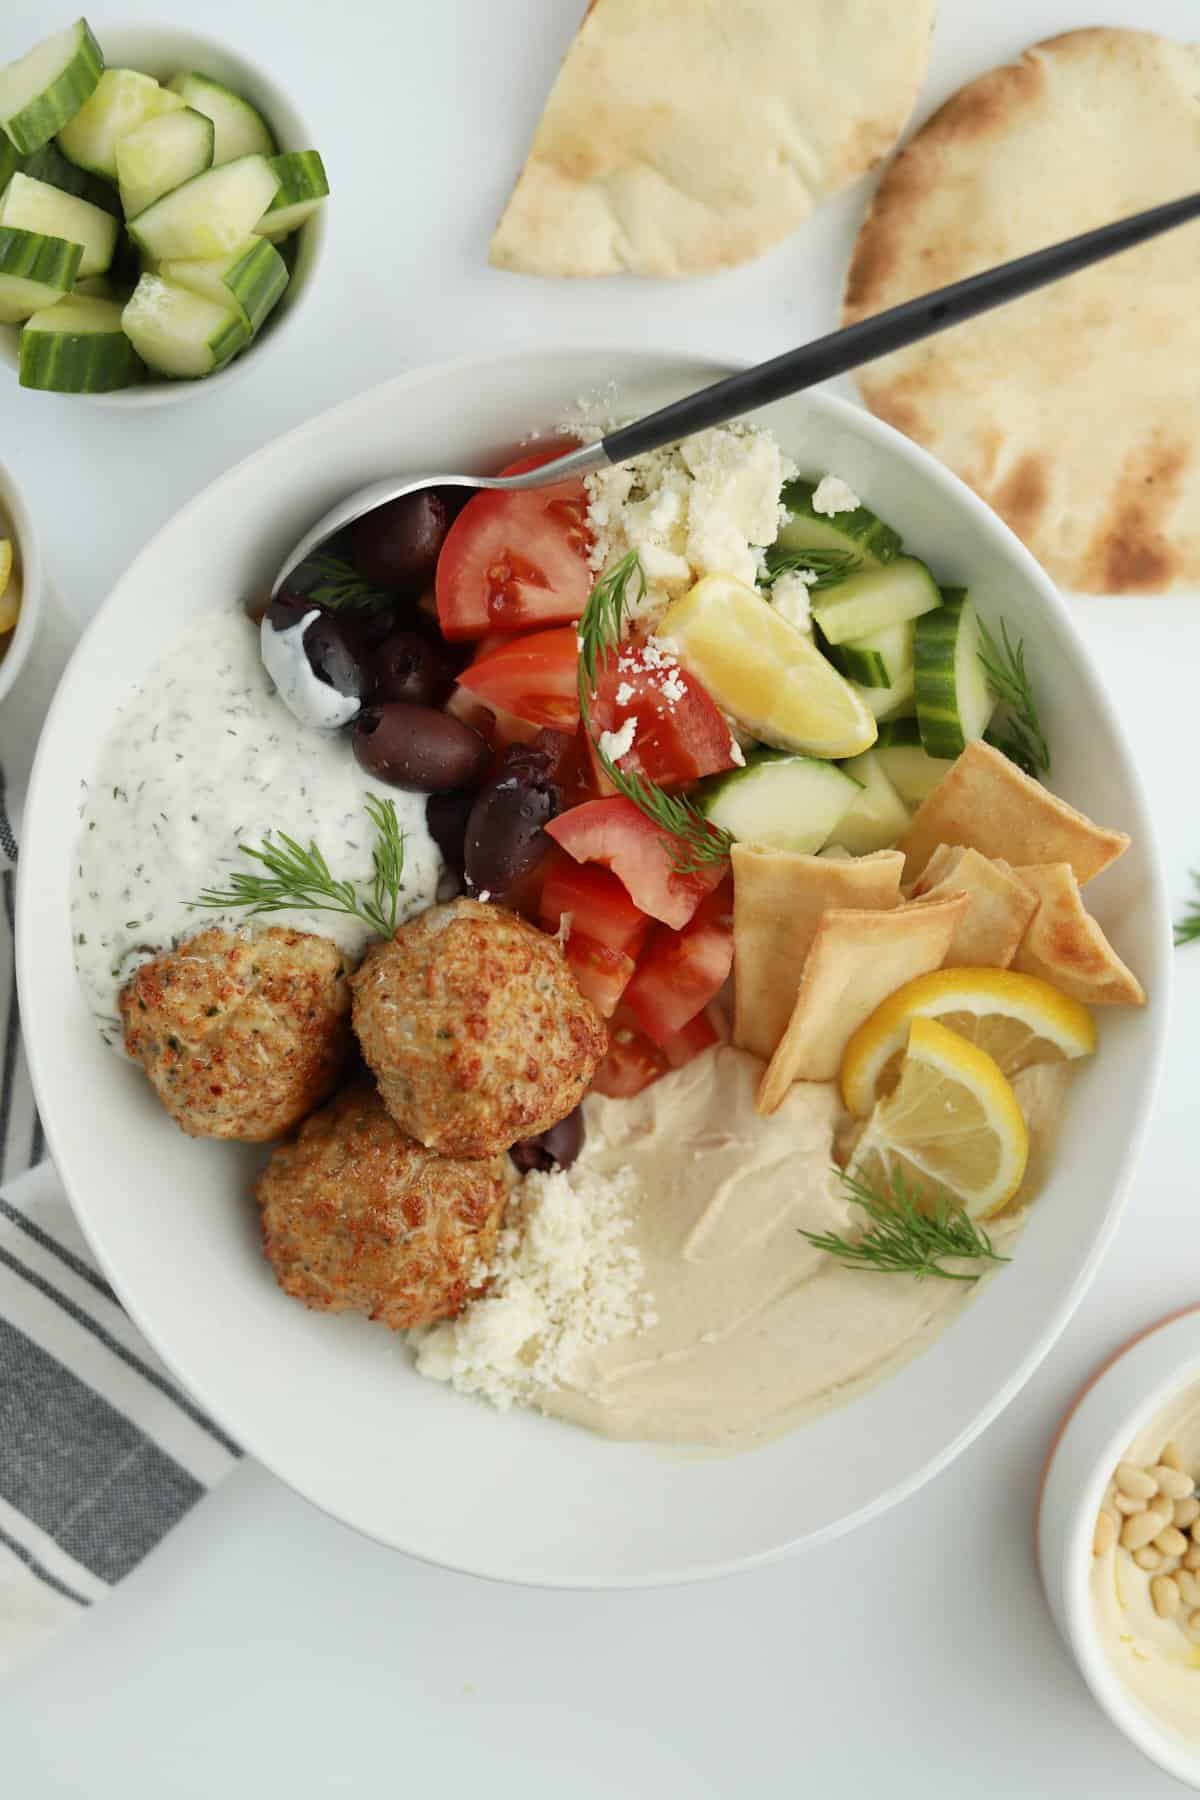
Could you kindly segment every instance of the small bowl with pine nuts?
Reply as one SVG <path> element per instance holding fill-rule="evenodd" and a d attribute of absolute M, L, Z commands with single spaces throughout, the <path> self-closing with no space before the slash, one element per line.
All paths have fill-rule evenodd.
<path fill-rule="evenodd" d="M 1185 1783 L 1200 1789 L 1200 1307 L 1194 1307 L 1152 1325 L 1109 1360 L 1077 1399 L 1060 1429 L 1047 1461 L 1038 1514 L 1038 1551 L 1043 1585 L 1052 1614 L 1094 1697 L 1116 1726 L 1151 1760 Z"/>

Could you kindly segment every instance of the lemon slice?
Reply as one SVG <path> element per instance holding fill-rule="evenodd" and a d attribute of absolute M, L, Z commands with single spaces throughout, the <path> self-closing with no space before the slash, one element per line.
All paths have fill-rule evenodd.
<path fill-rule="evenodd" d="M 1001 1209 L 1017 1193 L 1028 1157 L 1028 1130 L 1010 1085 L 991 1056 L 934 1020 L 916 1016 L 910 1026 L 907 1047 L 895 1091 L 878 1102 L 852 1155 L 856 1178 L 880 1192 L 888 1192 L 898 1171 L 912 1190 L 931 1197 L 942 1189 L 952 1193 L 972 1217 L 984 1218 Z"/>
<path fill-rule="evenodd" d="M 868 749 L 878 736 L 875 720 L 859 696 L 806 635 L 789 623 L 755 590 L 727 575 L 707 575 L 668 609 L 658 628 L 659 635 L 671 642 L 685 668 L 702 682 L 718 705 L 758 739 L 774 747 L 830 759 L 854 756 Z"/>
<path fill-rule="evenodd" d="M 0 539 L 0 636 L 9 633 L 16 624 L 19 608 L 19 593 L 17 583 L 13 581 L 13 547 L 10 539 Z"/>
<path fill-rule="evenodd" d="M 1085 1007 L 1039 978 L 1007 970 L 987 968 L 943 969 L 908 982 L 883 1002 L 850 1039 L 844 1054 L 839 1077 L 844 1104 L 857 1117 L 867 1117 L 877 1100 L 894 1088 L 912 1019 L 932 1018 L 990 1054 L 1006 1078 L 1036 1063 L 1076 1059 L 1093 1053 L 1097 1041 L 1094 1021 Z"/>

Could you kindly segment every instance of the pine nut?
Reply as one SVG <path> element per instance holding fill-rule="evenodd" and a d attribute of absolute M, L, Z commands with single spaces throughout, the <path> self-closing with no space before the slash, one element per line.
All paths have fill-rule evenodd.
<path fill-rule="evenodd" d="M 1190 1544 L 1184 1558 L 1184 1567 L 1190 1571 L 1200 1572 L 1200 1545 Z"/>
<path fill-rule="evenodd" d="M 1116 1523 L 1112 1514 L 1102 1510 L 1097 1518 L 1093 1539 L 1093 1555 L 1100 1556 L 1113 1547 L 1116 1540 Z M 1197 1583 L 1197 1599 L 1196 1604 L 1200 1606 L 1200 1583 Z"/>
<path fill-rule="evenodd" d="M 1133 1553 L 1132 1559 L 1137 1566 L 1148 1573 L 1152 1573 L 1161 1569 L 1164 1560 L 1160 1552 L 1151 1545 L 1147 1545 L 1140 1548 Z"/>
<path fill-rule="evenodd" d="M 1174 1578 L 1179 1588 L 1182 1597 L 1189 1606 L 1200 1608 L 1200 1582 L 1195 1573 L 1189 1571 L 1185 1566 L 1176 1571 Z"/>
<path fill-rule="evenodd" d="M 1131 1552 L 1137 1551 L 1150 1543 L 1159 1533 L 1162 1528 L 1158 1515 L 1147 1511 L 1126 1518 L 1121 1530 L 1120 1539 L 1122 1546 Z"/>
<path fill-rule="evenodd" d="M 1169 1525 L 1153 1539 L 1154 1546 L 1167 1556 L 1178 1557 L 1186 1553 L 1189 1540 L 1174 1525 Z"/>
<path fill-rule="evenodd" d="M 1164 1575 L 1154 1578 L 1150 1585 L 1151 1595 L 1155 1610 L 1159 1617 L 1166 1618 L 1173 1616 L 1179 1609 L 1181 1604 L 1181 1595 L 1177 1583 L 1171 1576 Z"/>
<path fill-rule="evenodd" d="M 1188 1498 L 1193 1494 L 1195 1485 L 1191 1477 L 1182 1471 L 1174 1470 L 1167 1465 L 1159 1464 L 1150 1472 L 1160 1491 L 1175 1500 Z"/>
<path fill-rule="evenodd" d="M 1189 1528 L 1200 1516 L 1200 1501 L 1193 1496 L 1176 1501 L 1173 1510 L 1173 1523 L 1180 1528 Z"/>
<path fill-rule="evenodd" d="M 1176 1470 L 1182 1468 L 1182 1463 L 1179 1451 L 1175 1443 L 1171 1441 L 1164 1448 L 1159 1459 L 1159 1465 Z"/>
<path fill-rule="evenodd" d="M 1159 1484 L 1153 1475 L 1129 1463 L 1121 1463 L 1115 1473 L 1115 1484 L 1118 1491 L 1143 1500 L 1149 1500 L 1158 1490 Z"/>
<path fill-rule="evenodd" d="M 1147 1504 L 1144 1499 L 1133 1497 L 1118 1491 L 1113 1498 L 1113 1502 L 1117 1510 L 1122 1514 L 1129 1516 L 1146 1511 Z"/>

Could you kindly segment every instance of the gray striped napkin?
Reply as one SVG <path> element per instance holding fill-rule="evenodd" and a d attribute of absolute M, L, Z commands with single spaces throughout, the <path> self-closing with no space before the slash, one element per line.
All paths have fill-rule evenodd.
<path fill-rule="evenodd" d="M 3 1022 L 3 1062 L 0 1077 L 0 1413 L 0 1673 L 18 1666 L 128 1573 L 239 1456 L 239 1449 L 176 1384 L 140 1337 L 95 1265 L 44 1150 L 42 1132 L 22 1051 L 13 962 L 14 887 L 21 808 L 36 737 L 75 633 L 53 593 L 31 662 L 0 711 L 0 929 L 0 1018 Z"/>

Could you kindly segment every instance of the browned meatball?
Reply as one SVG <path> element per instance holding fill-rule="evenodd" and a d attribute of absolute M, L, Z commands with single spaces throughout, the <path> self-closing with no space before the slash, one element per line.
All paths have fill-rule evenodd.
<path fill-rule="evenodd" d="M 606 1031 L 594 1007 L 580 992 L 558 942 L 506 910 L 468 899 L 431 909 L 400 929 L 393 940 L 373 945 L 352 981 L 354 1025 L 364 1056 L 377 1079 L 385 1104 L 403 1131 L 444 1154 L 472 1157 L 494 1154 L 548 1129 L 576 1107 L 606 1049 Z"/>
<path fill-rule="evenodd" d="M 253 1142 L 268 1141 L 288 1131 L 330 1095 L 352 1044 L 348 966 L 340 948 L 326 937 L 273 927 L 252 935 L 214 926 L 140 967 L 120 992 L 126 1051 L 142 1065 L 167 1111 L 187 1134 Z"/>
<path fill-rule="evenodd" d="M 504 1160 L 463 1161 L 440 1157 L 407 1137 L 394 1124 L 373 1085 L 360 1081 L 304 1123 L 297 1138 L 277 1148 L 254 1190 L 261 1210 L 264 1251 L 283 1290 L 314 1309 L 360 1312 L 397 1331 L 455 1316 L 474 1293 L 478 1267 L 492 1258 L 506 1196 Z"/>

